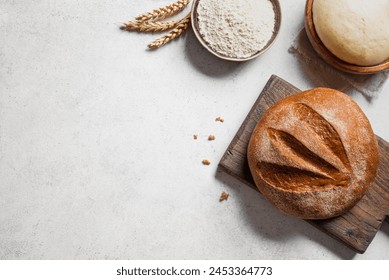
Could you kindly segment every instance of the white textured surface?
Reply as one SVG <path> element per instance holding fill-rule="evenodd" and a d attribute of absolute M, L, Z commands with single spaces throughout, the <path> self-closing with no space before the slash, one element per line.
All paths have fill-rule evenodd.
<path fill-rule="evenodd" d="M 216 165 L 270 75 L 274 73 L 303 89 L 311 87 L 304 70 L 287 50 L 303 24 L 304 1 L 281 1 L 283 20 L 280 34 L 272 48 L 257 60 L 239 64 L 222 61 L 206 52 L 190 31 L 186 36 L 154 52 L 145 51 L 145 46 L 157 36 L 124 32 L 118 29 L 119 23 L 169 1 L 107 1 L 72 0 L 42 1 L 0 1 L 0 258 L 15 259 L 151 259 L 212 259 L 258 259 L 262 258 L 281 259 L 388 258 L 389 227 L 386 223 L 364 255 L 358 255 L 305 222 L 280 214 L 256 192 L 244 186 L 215 179 Z M 389 82 L 374 99 L 368 100 L 361 95 L 353 96 L 368 116 L 376 133 L 389 141 Z M 219 204 L 218 197 L 223 190 L 231 193 L 229 200 Z M 210 167 L 200 164 L 203 157 L 212 160 Z M 215 141 L 207 142 L 206 137 L 212 133 L 217 137 Z M 218 115 L 224 117 L 225 123 L 213 122 Z M 194 141 L 192 135 L 199 132 L 199 140 Z"/>

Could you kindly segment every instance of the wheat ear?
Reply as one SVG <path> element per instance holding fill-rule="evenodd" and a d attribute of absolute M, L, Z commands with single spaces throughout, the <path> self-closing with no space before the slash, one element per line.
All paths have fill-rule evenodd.
<path fill-rule="evenodd" d="M 167 34 L 164 36 L 154 41 L 148 45 L 148 48 L 153 49 L 159 48 L 160 47 L 166 44 L 176 38 L 177 38 L 183 34 L 186 29 L 190 26 L 190 13 L 180 20 L 177 26 Z"/>
<path fill-rule="evenodd" d="M 147 22 L 129 21 L 123 24 L 120 28 L 123 30 L 131 31 L 146 32 L 160 32 L 168 30 L 174 28 L 179 22 L 179 20 L 173 20 L 169 21 L 163 21 Z"/>
<path fill-rule="evenodd" d="M 152 12 L 145 13 L 140 15 L 136 17 L 136 20 L 141 22 L 160 19 L 164 19 L 168 17 L 172 16 L 178 13 L 184 9 L 188 4 L 191 0 L 179 0 L 176 2 L 161 8 L 153 10 Z"/>

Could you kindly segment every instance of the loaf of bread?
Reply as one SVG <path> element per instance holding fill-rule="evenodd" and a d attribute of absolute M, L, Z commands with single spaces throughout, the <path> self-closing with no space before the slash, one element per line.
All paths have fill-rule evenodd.
<path fill-rule="evenodd" d="M 389 59 L 389 0 L 376 0 L 372 1 L 362 0 L 314 0 L 312 9 L 314 26 L 317 33 L 323 43 L 329 51 L 342 60 L 352 64 L 363 66 L 372 66 L 383 62 Z"/>
<path fill-rule="evenodd" d="M 251 137 L 248 149 L 248 162 L 252 175 L 257 186 L 264 196 L 275 206 L 285 213 L 305 219 L 323 219 L 337 216 L 347 211 L 358 202 L 374 179 L 378 166 L 378 151 L 376 139 L 368 120 L 360 108 L 350 97 L 343 93 L 332 89 L 324 88 L 316 88 L 285 98 L 267 110 L 257 125 Z"/>

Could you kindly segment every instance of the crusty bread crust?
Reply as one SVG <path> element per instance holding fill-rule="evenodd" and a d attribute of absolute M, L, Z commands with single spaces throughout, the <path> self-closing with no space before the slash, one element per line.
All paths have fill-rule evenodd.
<path fill-rule="evenodd" d="M 374 179 L 378 166 L 378 151 L 376 139 L 368 120 L 357 104 L 347 95 L 335 90 L 326 88 L 316 88 L 292 96 L 282 100 L 267 110 L 257 125 L 251 137 L 248 149 L 248 160 L 250 169 L 257 187 L 271 203 L 285 213 L 305 219 L 323 219 L 337 216 L 347 211 L 358 202 Z"/>

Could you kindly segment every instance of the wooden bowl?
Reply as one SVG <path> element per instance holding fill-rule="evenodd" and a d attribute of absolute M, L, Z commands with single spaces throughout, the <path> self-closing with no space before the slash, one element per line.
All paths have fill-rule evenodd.
<path fill-rule="evenodd" d="M 313 15 L 312 8 L 314 0 L 307 0 L 306 4 L 305 13 L 305 29 L 308 37 L 313 47 L 318 54 L 329 64 L 338 69 L 349 73 L 358 74 L 371 74 L 375 73 L 389 69 L 389 60 L 379 64 L 371 66 L 362 66 L 351 64 L 340 59 L 333 54 L 328 50 L 320 39 L 315 29 L 313 21 Z"/>
<path fill-rule="evenodd" d="M 275 14 L 275 23 L 273 35 L 265 46 L 265 47 L 251 56 L 246 58 L 239 58 L 229 57 L 222 54 L 218 53 L 209 47 L 207 43 L 203 38 L 199 30 L 198 23 L 197 7 L 200 0 L 194 0 L 192 5 L 191 14 L 191 22 L 194 33 L 198 40 L 203 46 L 205 48 L 211 53 L 216 56 L 222 59 L 226 60 L 239 62 L 246 61 L 256 58 L 262 54 L 270 48 L 274 42 L 279 32 L 281 24 L 281 9 L 278 0 L 271 0 Z"/>

